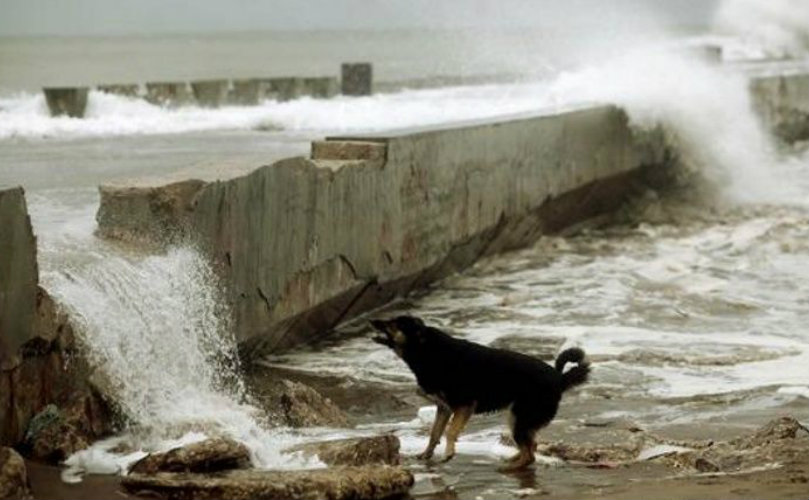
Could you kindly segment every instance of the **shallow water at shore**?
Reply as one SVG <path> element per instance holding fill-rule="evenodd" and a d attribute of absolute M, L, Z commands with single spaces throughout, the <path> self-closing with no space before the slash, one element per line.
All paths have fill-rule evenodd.
<path fill-rule="evenodd" d="M 565 396 L 557 419 L 539 436 L 540 441 L 616 442 L 616 430 L 635 426 L 676 439 L 722 439 L 751 429 L 783 413 L 805 421 L 809 418 L 809 310 L 807 306 L 809 210 L 797 200 L 779 205 L 725 205 L 679 194 L 642 200 L 601 227 L 580 228 L 574 235 L 544 237 L 533 248 L 487 259 L 465 272 L 442 281 L 423 294 L 409 298 L 370 315 L 416 314 L 469 340 L 518 350 L 550 361 L 562 349 L 576 344 L 586 349 L 595 366 L 590 383 Z M 415 380 L 396 355 L 370 341 L 371 332 L 364 319 L 358 319 L 321 344 L 264 359 L 263 365 L 307 377 L 307 381 L 330 380 L 323 388 L 336 383 L 400 395 L 404 407 L 360 416 L 364 432 L 393 431 L 402 439 L 403 452 L 414 456 L 425 444 L 431 417 L 427 401 L 416 414 Z M 519 496 L 512 480 L 482 471 L 513 451 L 500 442 L 506 427 L 503 415 L 477 416 L 459 442 L 460 462 L 436 469 L 443 482 L 458 474 L 465 477 L 457 491 L 481 493 L 473 478 L 483 473 L 495 495 Z M 809 158 L 805 154 L 784 162 L 782 174 L 804 179 L 809 169 Z M 541 473 L 542 477 L 554 476 L 552 459 Z"/>

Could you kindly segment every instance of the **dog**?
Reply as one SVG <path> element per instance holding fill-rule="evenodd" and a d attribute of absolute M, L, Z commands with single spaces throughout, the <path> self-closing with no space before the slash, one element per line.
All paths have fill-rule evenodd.
<path fill-rule="evenodd" d="M 562 394 L 566 391 L 587 381 L 591 369 L 583 350 L 579 348 L 566 349 L 556 358 L 554 367 L 536 358 L 512 351 L 492 348 L 454 337 L 436 328 L 428 326 L 419 318 L 405 315 L 388 320 L 372 320 L 371 325 L 378 333 L 372 340 L 390 348 L 404 361 L 415 375 L 421 391 L 438 406 L 427 447 L 417 458 L 429 461 L 447 426 L 444 462 L 454 458 L 456 441 L 472 415 L 510 409 L 510 432 L 520 452 L 507 460 L 507 465 L 500 469 L 505 472 L 521 470 L 534 463 L 535 434 L 555 417 Z M 567 363 L 577 363 L 571 370 L 563 371 Z"/>

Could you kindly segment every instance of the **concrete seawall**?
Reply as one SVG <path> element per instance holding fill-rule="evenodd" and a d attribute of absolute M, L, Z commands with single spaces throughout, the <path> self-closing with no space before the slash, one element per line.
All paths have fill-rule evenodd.
<path fill-rule="evenodd" d="M 88 397 L 89 390 L 85 381 L 88 371 L 74 344 L 73 332 L 66 316 L 60 312 L 51 298 L 39 285 L 36 242 L 28 215 L 23 188 L 0 189 L 0 446 L 17 445 L 23 442 L 30 420 L 48 404 L 66 405 L 79 404 L 78 414 L 84 415 L 87 422 L 95 421 L 103 411 L 96 400 Z"/>
<path fill-rule="evenodd" d="M 227 284 L 238 337 L 248 352 L 283 349 L 326 331 L 338 323 L 472 264 L 482 256 L 525 246 L 544 234 L 618 207 L 631 192 L 644 167 L 663 166 L 668 155 L 661 136 L 653 134 L 640 138 L 630 128 L 624 111 L 606 106 L 510 117 L 494 122 L 477 122 L 356 137 L 333 138 L 313 144 L 312 159 L 294 158 L 265 166 L 244 177 L 212 183 L 193 181 L 154 188 L 101 188 L 101 204 L 97 218 L 102 235 L 167 242 L 179 236 L 192 238 L 210 253 Z"/>
<path fill-rule="evenodd" d="M 766 125 L 779 137 L 789 142 L 804 140 L 809 140 L 809 73 L 794 73 L 778 75 L 759 76 L 751 80 L 751 90 L 754 106 Z"/>
<path fill-rule="evenodd" d="M 37 298 L 38 270 L 36 256 L 36 241 L 33 234 L 22 188 L 0 190 L 0 368 L 5 369 L 19 365 L 19 349 L 34 336 L 33 332 Z"/>

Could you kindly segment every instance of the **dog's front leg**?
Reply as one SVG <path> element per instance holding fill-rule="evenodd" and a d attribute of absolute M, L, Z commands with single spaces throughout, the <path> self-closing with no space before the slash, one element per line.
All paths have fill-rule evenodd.
<path fill-rule="evenodd" d="M 436 416 L 432 428 L 428 445 L 424 452 L 418 455 L 417 458 L 423 460 L 429 460 L 433 455 L 434 449 L 438 444 L 451 415 L 451 410 L 445 405 L 441 404 L 437 404 Z"/>
<path fill-rule="evenodd" d="M 455 444 L 460 434 L 475 411 L 476 404 L 474 403 L 468 406 L 465 406 L 454 409 L 451 422 L 447 431 L 447 440 L 445 452 L 444 462 L 451 460 L 455 454 Z"/>

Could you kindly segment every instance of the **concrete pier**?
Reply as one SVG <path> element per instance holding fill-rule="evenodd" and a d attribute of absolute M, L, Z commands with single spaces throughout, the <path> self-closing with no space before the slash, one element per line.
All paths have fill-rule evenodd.
<path fill-rule="evenodd" d="M 186 82 L 150 82 L 146 84 L 146 100 L 152 103 L 163 106 L 178 106 L 192 102 L 193 96 Z"/>
<path fill-rule="evenodd" d="M 343 63 L 341 69 L 341 91 L 343 95 L 356 96 L 364 96 L 371 95 L 373 86 L 372 64 L 368 63 Z"/>
<path fill-rule="evenodd" d="M 67 116 L 75 118 L 83 118 L 86 108 L 89 88 L 85 87 L 65 87 L 63 88 L 44 88 L 43 90 L 51 116 Z"/>
<path fill-rule="evenodd" d="M 202 107 L 215 108 L 228 103 L 243 105 L 256 105 L 266 99 L 286 101 L 308 96 L 319 98 L 329 98 L 339 94 L 339 83 L 336 77 L 285 77 L 281 78 L 259 78 L 230 80 L 226 79 L 204 80 L 189 82 L 150 82 L 145 84 L 145 93 L 139 84 L 101 84 L 94 88 L 105 93 L 131 97 L 144 97 L 147 101 L 158 105 L 175 107 L 197 103 Z M 52 116 L 60 116 L 83 117 L 86 107 L 88 95 L 88 88 L 43 88 Z"/>
<path fill-rule="evenodd" d="M 229 87 L 229 80 L 205 80 L 203 81 L 194 81 L 190 83 L 195 99 L 200 106 L 211 108 L 215 108 L 219 107 L 227 102 Z"/>
<path fill-rule="evenodd" d="M 136 97 L 140 95 L 140 84 L 105 84 L 103 85 L 99 85 L 95 88 L 100 91 L 105 93 L 129 97 Z"/>
<path fill-rule="evenodd" d="M 283 349 L 305 341 L 343 321 L 474 263 L 479 257 L 530 244 L 541 235 L 618 207 L 633 191 L 634 182 L 646 166 L 662 167 L 667 157 L 662 135 L 636 137 L 624 112 L 613 107 L 589 107 L 557 113 L 542 113 L 371 135 L 332 138 L 313 144 L 312 158 L 291 158 L 259 169 L 246 176 L 216 183 L 190 182 L 150 188 L 101 188 L 101 204 L 97 217 L 101 234 L 164 242 L 168 236 L 193 239 L 206 249 L 222 274 L 234 313 L 234 330 L 247 352 Z"/>

